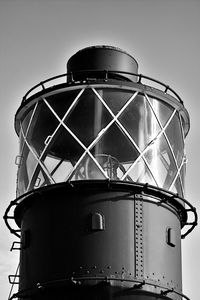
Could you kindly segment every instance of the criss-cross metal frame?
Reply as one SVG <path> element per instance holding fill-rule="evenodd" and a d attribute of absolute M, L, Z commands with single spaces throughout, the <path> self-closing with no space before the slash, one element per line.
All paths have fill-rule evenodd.
<path fill-rule="evenodd" d="M 44 179 L 43 185 L 51 184 L 55 184 L 56 182 L 53 175 L 63 162 L 65 160 L 60 160 L 50 173 L 44 162 L 44 160 L 48 153 L 48 151 L 60 130 L 64 128 L 76 141 L 80 145 L 83 150 L 83 153 L 68 173 L 66 177 L 63 181 L 68 181 L 73 180 L 73 176 L 80 166 L 87 154 L 97 167 L 105 179 L 109 179 L 108 175 L 96 158 L 91 152 L 91 150 L 107 132 L 114 122 L 124 135 L 138 152 L 138 156 L 124 173 L 120 179 L 122 181 L 127 181 L 127 178 L 130 178 L 129 174 L 140 160 L 144 161 L 144 165 L 148 170 L 156 186 L 159 187 L 158 179 L 154 173 L 154 171 L 149 164 L 145 156 L 148 151 L 161 136 L 164 136 L 172 156 L 176 170 L 175 175 L 170 185 L 169 189 L 171 191 L 178 177 L 179 177 L 181 186 L 182 194 L 184 190 L 183 182 L 180 173 L 183 166 L 186 162 L 184 154 L 179 166 L 169 139 L 166 133 L 166 130 L 177 112 L 178 112 L 180 122 L 182 130 L 182 139 L 184 142 L 184 134 L 180 115 L 177 109 L 173 108 L 172 112 L 164 126 L 158 116 L 150 100 L 148 93 L 144 91 L 140 91 L 132 89 L 133 94 L 131 96 L 116 115 L 113 112 L 95 87 L 91 85 L 87 85 L 80 90 L 72 103 L 61 119 L 48 101 L 48 97 L 42 96 L 39 101 L 35 104 L 26 131 L 20 121 L 20 131 L 23 138 L 23 143 L 21 149 L 20 157 L 22 158 L 19 168 L 20 168 L 23 162 L 23 154 L 25 146 L 26 145 L 33 156 L 36 162 L 31 176 L 30 176 L 28 184 L 24 192 L 27 192 L 41 185 L 36 183 L 39 173 L 42 172 Z M 112 118 L 112 120 L 103 128 L 100 131 L 87 148 L 68 126 L 64 122 L 80 100 L 83 93 L 86 89 L 90 89 L 99 100 Z M 160 129 L 156 136 L 154 136 L 142 151 L 134 139 L 119 120 L 120 117 L 125 110 L 136 98 L 138 94 L 142 95 L 149 106 L 153 114 Z M 44 143 L 44 148 L 40 154 L 38 154 L 29 142 L 28 136 L 30 129 L 38 108 L 38 105 L 41 100 L 45 104 L 57 120 L 58 124 L 51 136 L 47 136 Z M 158 96 L 156 101 L 159 101 Z M 98 89 L 102 87 L 99 85 Z"/>

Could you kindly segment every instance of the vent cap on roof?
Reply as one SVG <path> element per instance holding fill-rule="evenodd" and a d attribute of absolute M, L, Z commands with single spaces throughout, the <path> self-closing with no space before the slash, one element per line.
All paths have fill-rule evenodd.
<path fill-rule="evenodd" d="M 118 48 L 110 46 L 91 46 L 93 47 L 88 47 L 81 50 L 76 53 L 68 60 L 67 65 L 67 73 L 73 72 L 73 80 L 78 81 L 89 79 L 87 78 L 98 79 L 105 78 L 105 71 L 109 71 L 109 78 L 130 81 L 136 81 L 136 76 L 128 74 L 119 73 L 119 71 L 138 74 L 138 64 L 136 60 L 130 55 L 124 51 Z"/>

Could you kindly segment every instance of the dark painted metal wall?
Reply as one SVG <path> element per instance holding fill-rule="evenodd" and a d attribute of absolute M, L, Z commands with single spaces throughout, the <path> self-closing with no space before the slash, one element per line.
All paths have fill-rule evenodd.
<path fill-rule="evenodd" d="M 144 197 L 127 188 L 123 191 L 112 189 L 97 183 L 91 183 L 87 189 L 79 187 L 71 188 L 64 187 L 47 190 L 25 201 L 16 209 L 16 219 L 21 222 L 23 248 L 21 252 L 20 283 L 20 289 L 26 291 L 25 295 L 32 294 L 31 299 L 81 299 L 82 295 L 92 294 L 91 299 L 108 299 L 112 298 L 121 299 L 161 299 L 158 295 L 164 290 L 176 287 L 178 291 L 181 290 L 181 273 L 180 222 L 176 212 L 165 205 L 158 205 L 151 201 L 147 201 Z M 174 231 L 175 239 L 168 239 L 168 228 Z M 176 295 L 170 299 L 178 299 Z M 96 293 L 99 288 L 101 292 Z"/>

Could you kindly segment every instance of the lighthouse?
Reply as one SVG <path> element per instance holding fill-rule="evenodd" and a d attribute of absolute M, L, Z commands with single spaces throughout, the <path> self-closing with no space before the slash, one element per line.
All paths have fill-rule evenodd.
<path fill-rule="evenodd" d="M 19 139 L 19 155 L 15 158 L 18 166 L 16 199 L 10 202 L 4 216 L 5 221 L 10 231 L 19 239 L 14 242 L 12 248 L 20 251 L 19 266 L 15 275 L 9 275 L 10 284 L 18 284 L 18 291 L 10 294 L 9 299 L 47 300 L 73 300 L 82 299 L 97 300 L 106 299 L 134 300 L 189 299 L 182 291 L 181 248 L 181 239 L 186 237 L 197 225 L 197 216 L 195 208 L 185 198 L 185 181 L 186 159 L 184 143 L 190 127 L 189 115 L 180 97 L 172 88 L 158 80 L 138 73 L 138 63 L 131 55 L 119 48 L 108 46 L 91 46 L 83 49 L 74 54 L 67 62 L 67 73 L 59 75 L 41 82 L 29 90 L 23 98 L 20 106 L 15 115 L 15 129 Z"/>

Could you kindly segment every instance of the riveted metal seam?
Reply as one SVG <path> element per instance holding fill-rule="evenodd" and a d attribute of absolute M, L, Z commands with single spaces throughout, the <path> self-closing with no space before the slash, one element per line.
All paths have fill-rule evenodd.
<path fill-rule="evenodd" d="M 135 195 L 135 277 L 138 278 L 143 278 L 144 276 L 144 266 L 143 247 L 143 200 L 141 195 Z"/>

